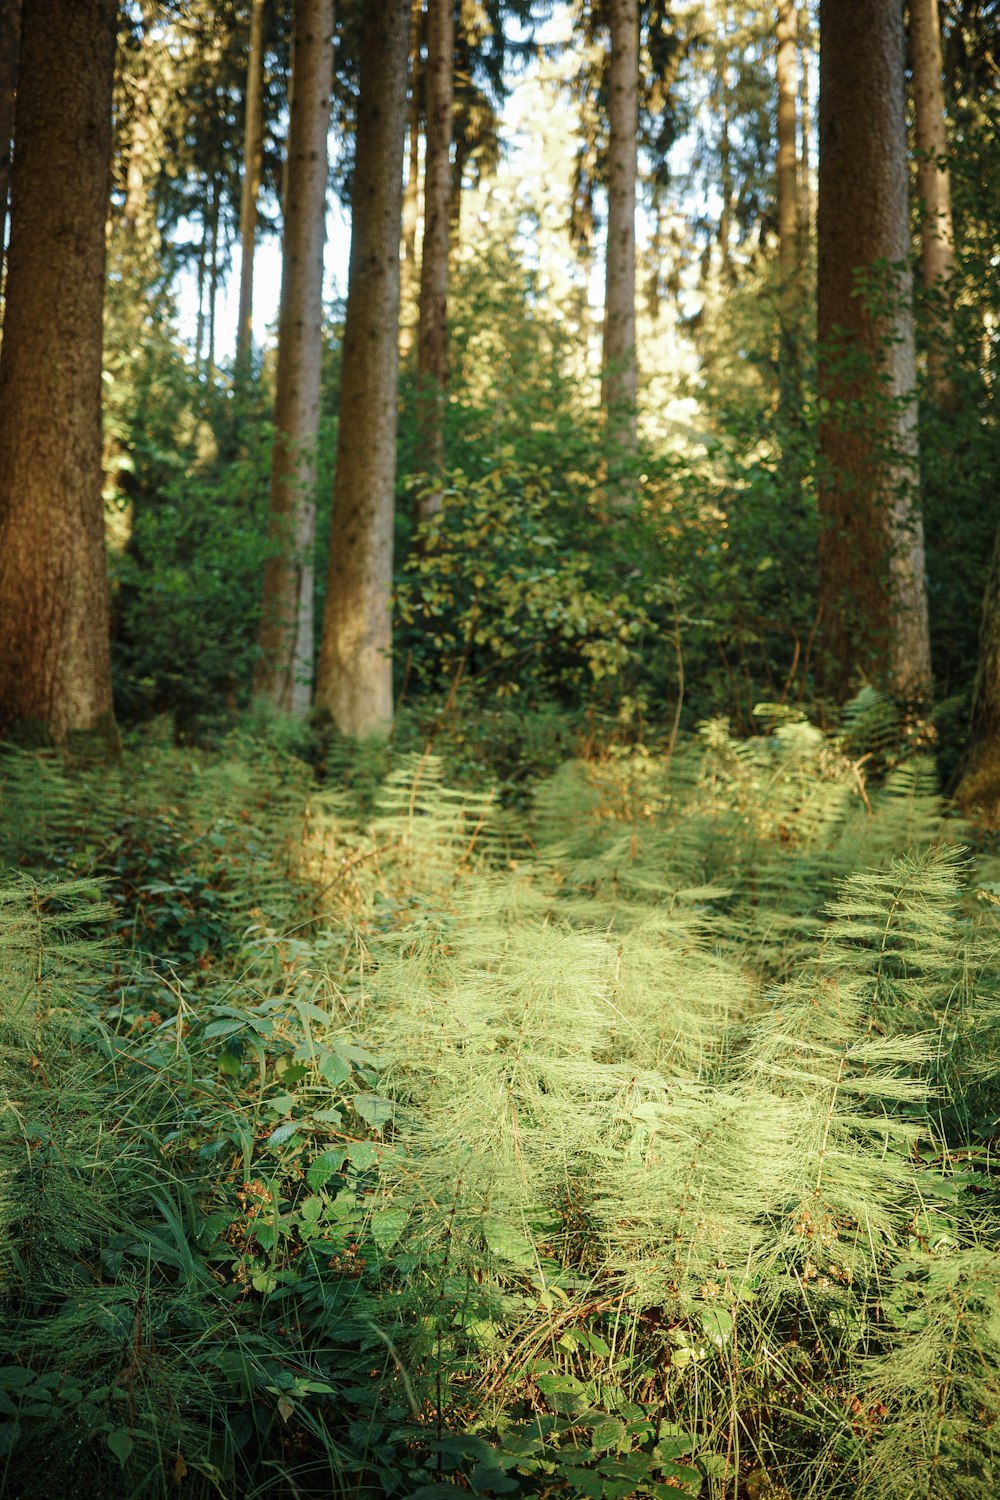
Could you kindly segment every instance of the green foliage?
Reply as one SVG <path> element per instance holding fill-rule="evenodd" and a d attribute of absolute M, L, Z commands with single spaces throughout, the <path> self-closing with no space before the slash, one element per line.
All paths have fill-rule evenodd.
<path fill-rule="evenodd" d="M 832 739 L 786 708 L 758 711 L 767 732 L 742 742 L 717 720 L 661 756 L 634 747 L 566 765 L 539 788 L 530 815 L 515 817 L 489 793 L 450 789 L 434 757 L 397 755 L 364 821 L 314 786 L 302 762 L 243 737 L 221 757 L 147 742 L 129 749 L 121 780 L 71 782 L 52 758 L 14 754 L 4 763 L 7 853 L 26 869 L 48 863 L 76 878 L 8 877 L 2 886 L 0 1186 L 0 1473 L 25 1497 L 85 1486 L 101 1500 L 136 1494 L 353 1494 L 696 1495 L 989 1496 L 1000 1391 L 990 1157 L 999 1072 L 996 910 L 987 866 L 975 900 L 928 762 L 890 753 L 886 712 L 869 697 Z M 214 893 L 227 899 L 210 945 L 190 939 Z M 129 929 L 140 939 L 131 956 L 107 935 Z"/>

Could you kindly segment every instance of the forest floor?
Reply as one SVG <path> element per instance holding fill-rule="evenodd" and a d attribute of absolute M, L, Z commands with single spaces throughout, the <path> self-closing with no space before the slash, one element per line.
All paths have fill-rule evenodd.
<path fill-rule="evenodd" d="M 388 1496 L 501 1495 L 761 1497 L 995 1495 L 994 1423 L 1000 1412 L 1000 1324 L 992 1158 L 1000 1064 L 997 914 L 1000 871 L 938 796 L 933 762 L 896 741 L 870 702 L 831 737 L 789 712 L 740 741 L 718 720 L 664 753 L 623 746 L 567 762 L 529 788 L 457 787 L 440 759 L 398 754 L 380 779 L 321 785 L 306 763 L 244 733 L 209 753 L 137 736 L 120 771 L 66 772 L 56 759 L 8 752 L 2 761 L 6 874 L 0 893 L 0 1493 L 11 1496 Z"/>

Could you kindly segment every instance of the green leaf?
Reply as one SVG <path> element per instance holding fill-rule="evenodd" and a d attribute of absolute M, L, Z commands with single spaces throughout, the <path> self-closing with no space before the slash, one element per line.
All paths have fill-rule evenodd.
<path fill-rule="evenodd" d="M 339 1053 L 330 1051 L 323 1054 L 319 1061 L 319 1071 L 328 1084 L 335 1087 L 347 1081 L 352 1075 L 353 1069 L 351 1063 Z"/>
<path fill-rule="evenodd" d="M 591 1442 L 595 1451 L 605 1451 L 618 1446 L 624 1439 L 626 1435 L 625 1425 L 618 1419 L 610 1417 L 594 1425 L 591 1436 Z"/>
<path fill-rule="evenodd" d="M 398 1241 L 407 1223 L 408 1215 L 405 1210 L 391 1208 L 373 1212 L 371 1219 L 371 1236 L 380 1249 L 387 1250 Z"/>
<path fill-rule="evenodd" d="M 393 1118 L 395 1111 L 395 1104 L 372 1094 L 360 1094 L 353 1097 L 352 1104 L 357 1114 L 372 1128 L 379 1128 Z"/>
<path fill-rule="evenodd" d="M 118 1459 L 123 1469 L 134 1447 L 133 1440 L 128 1428 L 115 1428 L 106 1435 L 107 1446 Z"/>
<path fill-rule="evenodd" d="M 348 1154 L 346 1149 L 341 1149 L 325 1151 L 311 1163 L 306 1173 L 306 1180 L 309 1187 L 314 1193 L 324 1188 L 331 1177 L 341 1172 Z"/>
<path fill-rule="evenodd" d="M 501 1220 L 485 1220 L 483 1227 L 483 1235 L 488 1248 L 494 1256 L 515 1266 L 522 1267 L 535 1266 L 537 1258 L 534 1246 L 514 1228 Z"/>

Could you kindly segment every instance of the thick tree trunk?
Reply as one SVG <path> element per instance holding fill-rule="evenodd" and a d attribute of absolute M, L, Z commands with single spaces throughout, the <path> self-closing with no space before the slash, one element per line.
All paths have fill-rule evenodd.
<path fill-rule="evenodd" d="M 954 260 L 954 240 L 946 134 L 941 42 L 937 0 L 910 0 L 910 31 L 917 148 L 917 178 L 921 212 L 920 231 L 922 280 L 927 290 L 938 294 L 940 304 L 929 355 L 929 369 L 933 393 L 940 404 L 947 405 L 952 397 L 943 356 L 949 342 L 948 287 Z"/>
<path fill-rule="evenodd" d="M 401 298 L 400 358 L 408 358 L 414 346 L 418 317 L 418 294 L 419 280 L 416 250 L 420 200 L 420 146 L 422 113 L 423 73 L 421 61 L 421 41 L 423 10 L 422 0 L 412 0 L 411 20 L 407 135 L 408 145 L 407 169 L 402 208 L 402 232 L 403 254 Z"/>
<path fill-rule="evenodd" d="M 101 491 L 101 368 L 106 216 L 110 182 L 111 112 L 116 20 L 116 0 L 25 0 L 18 91 L 5 335 L 0 360 L 0 721 L 4 731 L 74 749 L 114 750 L 118 746 L 111 699 L 106 568 Z"/>
<path fill-rule="evenodd" d="M 284 223 L 282 286 L 276 383 L 275 432 L 270 491 L 269 542 L 254 693 L 277 711 L 302 718 L 308 711 L 312 695 L 316 445 L 320 417 L 322 293 L 334 0 L 296 0 L 293 17 L 293 64 L 295 84 L 289 125 L 287 194 Z"/>
<path fill-rule="evenodd" d="M 426 155 L 424 177 L 424 222 L 421 264 L 418 351 L 418 397 L 421 446 L 417 461 L 435 481 L 417 499 L 417 520 L 426 523 L 440 512 L 443 494 L 440 482 L 445 460 L 444 418 L 448 373 L 447 294 L 451 197 L 450 157 L 452 124 L 454 31 L 454 0 L 429 0 L 427 16 L 426 115 Z"/>
<path fill-rule="evenodd" d="M 819 592 L 822 623 L 821 686 L 841 700 L 864 678 L 905 698 L 924 698 L 930 689 L 930 662 L 922 523 L 916 495 L 917 467 L 906 147 L 903 90 L 903 31 L 901 6 L 878 0 L 821 0 L 820 159 L 818 245 L 819 390 L 821 399 Z M 889 282 L 859 296 L 859 277 L 873 276 L 876 261 L 890 264 Z"/>
<path fill-rule="evenodd" d="M 2 273 L 10 184 L 11 158 L 20 38 L 21 0 L 0 0 L 0 273 Z"/>
<path fill-rule="evenodd" d="M 264 61 L 263 32 L 264 0 L 251 0 L 249 49 L 245 96 L 244 165 L 241 188 L 240 219 L 241 258 L 236 356 L 237 374 L 245 372 L 251 354 L 254 262 L 263 156 L 263 107 Z"/>
<path fill-rule="evenodd" d="M 978 813 L 991 828 L 1000 827 L 1000 530 L 998 530 L 991 568 L 985 591 L 981 621 L 978 666 L 973 698 L 973 708 L 969 751 L 966 769 L 956 793 L 956 800 L 964 810 Z"/>
<path fill-rule="evenodd" d="M 610 0 L 611 54 L 609 81 L 608 216 L 602 398 L 613 437 L 626 449 L 635 445 L 637 383 L 635 303 L 635 209 L 637 168 L 639 0 Z"/>
<path fill-rule="evenodd" d="M 346 735 L 357 738 L 388 733 L 392 716 L 391 614 L 399 307 L 402 162 L 406 112 L 406 62 L 410 12 L 409 0 L 384 0 L 383 4 L 363 8 L 361 74 L 348 298 L 344 338 L 335 488 L 327 594 L 317 678 L 316 705 Z"/>

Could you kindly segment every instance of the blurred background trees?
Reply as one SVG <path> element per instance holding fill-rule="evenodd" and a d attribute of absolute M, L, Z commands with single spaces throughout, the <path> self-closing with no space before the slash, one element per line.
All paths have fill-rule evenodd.
<path fill-rule="evenodd" d="M 821 7 L 735 0 L 412 3 L 407 7 L 399 229 L 401 275 L 398 346 L 396 441 L 380 437 L 382 473 L 392 473 L 393 568 L 372 585 L 395 622 L 368 659 L 392 670 L 392 696 L 435 735 L 511 701 L 616 728 L 724 713 L 746 733 L 758 701 L 816 701 L 827 714 L 865 682 L 899 696 L 932 722 L 949 775 L 965 755 L 984 593 L 996 524 L 997 202 L 993 6 L 922 1 L 903 11 L 855 3 L 837 20 Z M 348 216 L 356 235 L 375 180 L 356 166 L 357 128 L 367 106 L 360 67 L 363 6 L 338 4 L 323 64 L 330 109 L 325 303 L 272 328 L 282 243 L 288 285 L 295 256 L 293 5 L 242 0 L 134 0 L 119 15 L 104 333 L 103 499 L 112 583 L 110 625 L 117 711 L 125 724 L 170 711 L 181 734 L 207 734 L 245 706 L 266 675 L 265 579 L 279 576 L 283 526 L 267 520 L 277 450 L 309 456 L 293 483 L 316 513 L 315 543 L 299 529 L 299 679 L 308 683 L 323 631 L 358 578 L 353 550 L 372 540 L 342 455 L 359 431 L 342 417 Z M 312 381 L 291 329 L 315 339 L 321 379 L 305 429 L 290 425 L 274 402 L 289 380 Z M 0 51 L 0 137 L 8 139 L 19 7 L 5 0 Z M 861 30 L 872 37 L 870 80 L 844 65 Z M 892 232 L 866 215 L 888 195 L 861 185 L 892 180 Z M 878 110 L 891 111 L 893 160 L 876 161 Z M 319 93 L 306 112 L 325 139 Z"/>

